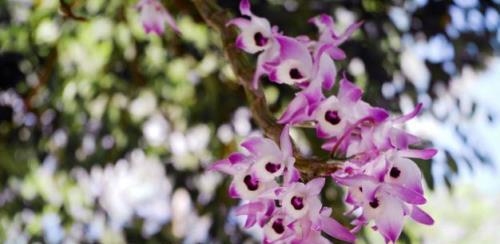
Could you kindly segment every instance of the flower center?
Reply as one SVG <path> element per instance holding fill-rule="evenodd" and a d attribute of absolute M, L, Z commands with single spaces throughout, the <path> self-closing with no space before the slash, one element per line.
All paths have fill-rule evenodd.
<path fill-rule="evenodd" d="M 292 196 L 291 202 L 292 206 L 297 210 L 299 210 L 303 208 L 304 206 L 303 202 L 303 198 L 301 197 L 294 196 L 293 198 Z"/>
<path fill-rule="evenodd" d="M 257 190 L 259 185 L 257 180 L 252 178 L 251 175 L 247 175 L 246 177 L 245 175 L 244 182 L 246 186 L 247 186 L 248 190 L 253 191 Z"/>
<path fill-rule="evenodd" d="M 394 167 L 392 167 L 390 171 L 390 176 L 394 178 L 398 178 L 400 176 L 401 172 L 398 168 Z"/>
<path fill-rule="evenodd" d="M 279 234 L 282 234 L 285 230 L 283 223 L 283 219 L 280 218 L 273 222 L 272 227 L 275 232 Z"/>
<path fill-rule="evenodd" d="M 265 166 L 265 168 L 268 172 L 273 173 L 277 172 L 281 167 L 281 165 L 279 164 L 274 164 L 270 162 L 268 162 Z"/>
<path fill-rule="evenodd" d="M 264 37 L 261 32 L 256 32 L 254 36 L 254 40 L 257 46 L 261 47 L 266 45 L 268 41 L 268 38 Z"/>
<path fill-rule="evenodd" d="M 303 78 L 302 74 L 300 72 L 297 68 L 294 68 L 290 70 L 289 74 L 292 79 L 299 79 Z"/>
<path fill-rule="evenodd" d="M 340 123 L 341 121 L 341 119 L 337 111 L 327 111 L 325 114 L 325 120 L 332 124 L 332 125 L 336 125 Z"/>
<path fill-rule="evenodd" d="M 278 200 L 274 200 L 275 206 L 277 207 L 281 207 L 281 202 Z"/>
<path fill-rule="evenodd" d="M 370 203 L 369 201 L 369 205 L 373 208 L 375 209 L 376 208 L 379 206 L 379 200 L 376 198 L 374 198 Z"/>

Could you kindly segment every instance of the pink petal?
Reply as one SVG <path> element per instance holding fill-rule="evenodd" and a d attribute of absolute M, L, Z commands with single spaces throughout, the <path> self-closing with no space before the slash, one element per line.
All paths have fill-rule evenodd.
<path fill-rule="evenodd" d="M 434 221 L 432 217 L 424 211 L 418 207 L 417 206 L 413 206 L 412 211 L 410 216 L 411 218 L 419 223 L 427 225 L 433 225 L 434 223 Z"/>
<path fill-rule="evenodd" d="M 321 126 L 317 126 L 316 129 L 316 136 L 319 138 L 327 138 L 331 137 L 331 135 L 323 130 Z M 332 146 L 333 148 L 333 145 Z"/>
<path fill-rule="evenodd" d="M 435 149 L 424 149 L 420 150 L 414 149 L 405 149 L 407 150 L 403 150 L 399 151 L 399 155 L 402 157 L 411 158 L 417 158 L 426 160 L 430 159 L 436 155 L 438 151 Z"/>
<path fill-rule="evenodd" d="M 175 20 L 167 10 L 165 8 L 164 15 L 165 19 L 168 25 L 176 32 L 180 34 L 180 31 Z"/>
<path fill-rule="evenodd" d="M 274 66 L 270 65 L 269 65 L 272 60 L 276 59 L 276 58 L 279 54 L 279 45 L 278 43 L 273 41 L 272 46 L 264 51 L 258 55 L 257 61 L 256 68 L 252 82 L 253 88 L 257 89 L 259 85 L 260 77 L 265 74 L 267 74 L 273 70 L 274 70 Z M 266 66 L 271 66 L 267 68 L 266 67 Z M 272 81 L 271 77 L 269 77 Z"/>
<path fill-rule="evenodd" d="M 414 161 L 406 158 L 397 158 L 393 163 L 391 168 L 390 168 L 385 180 L 393 183 L 412 190 L 420 194 L 423 194 L 422 181 L 422 176 L 421 172 L 419 168 Z M 394 178 L 390 176 L 390 172 L 393 167 L 400 171 L 399 176 L 400 177 Z"/>
<path fill-rule="evenodd" d="M 340 86 L 338 96 L 340 101 L 346 99 L 351 102 L 356 102 L 361 98 L 362 94 L 362 90 L 349 81 L 344 77 L 340 82 Z"/>
<path fill-rule="evenodd" d="M 410 189 L 397 185 L 392 184 L 390 189 L 392 189 L 392 193 L 397 196 L 402 200 L 408 203 L 421 205 L 426 203 L 426 200 L 422 194 Z"/>
<path fill-rule="evenodd" d="M 249 0 L 241 0 L 239 5 L 240 11 L 242 15 L 251 16 L 253 15 L 250 9 L 250 4 Z"/>
<path fill-rule="evenodd" d="M 299 181 L 300 177 L 300 173 L 297 169 L 293 168 L 288 168 L 285 173 L 284 180 L 284 185 L 286 186 Z"/>
<path fill-rule="evenodd" d="M 394 123 L 403 123 L 417 116 L 418 114 L 421 110 L 423 106 L 423 104 L 421 103 L 419 103 L 412 112 L 406 115 L 404 115 L 394 120 Z"/>
<path fill-rule="evenodd" d="M 165 27 L 163 23 L 161 24 L 156 24 L 154 27 L 153 32 L 154 32 L 158 35 L 160 36 L 161 35 L 165 32 Z"/>
<path fill-rule="evenodd" d="M 338 222 L 335 219 L 324 216 L 323 215 L 320 219 L 320 221 L 321 229 L 326 233 L 331 236 L 337 239 L 353 243 L 355 242 L 356 238 L 347 228 L 343 226 Z"/>
<path fill-rule="evenodd" d="M 407 149 L 410 145 L 419 144 L 422 140 L 418 137 L 408 133 L 406 131 L 396 128 L 392 128 L 389 134 L 389 138 L 392 145 L 397 148 L 400 149 Z"/>
<path fill-rule="evenodd" d="M 331 29 L 334 27 L 334 22 L 331 16 L 325 14 L 321 14 L 319 15 L 314 17 L 308 20 L 310 21 L 307 22 L 315 24 L 318 28 L 318 29 L 322 29 L 326 28 Z"/>
<path fill-rule="evenodd" d="M 294 38 L 292 38 L 285 36 L 280 35 L 276 37 L 276 39 L 280 46 L 280 60 L 294 59 L 300 61 L 304 66 L 304 70 L 311 70 L 312 66 L 312 59 L 310 54 L 305 44 L 298 41 Z"/>
<path fill-rule="evenodd" d="M 298 93 L 294 99 L 289 103 L 287 108 L 285 111 L 281 116 L 278 121 L 278 123 L 283 124 L 292 124 L 299 123 L 305 121 L 310 117 L 308 116 L 307 115 L 307 110 L 308 104 L 307 99 L 304 95 L 303 93 Z"/>
<path fill-rule="evenodd" d="M 401 233 L 403 228 L 404 218 L 404 212 L 401 203 L 397 199 L 392 197 L 386 196 L 383 203 L 385 205 L 384 210 L 375 220 L 376 225 L 379 232 L 383 235 L 385 239 L 391 241 L 392 241 L 394 244 L 399 237 Z"/>
<path fill-rule="evenodd" d="M 257 216 L 255 215 L 248 215 L 246 221 L 244 225 L 245 228 L 251 228 L 257 221 Z"/>
<path fill-rule="evenodd" d="M 329 90 L 333 87 L 336 77 L 336 69 L 335 65 L 333 61 L 329 56 L 325 54 L 326 55 L 321 55 L 319 61 L 317 61 L 318 65 L 317 70 L 318 68 L 318 71 L 316 75 L 316 79 L 322 79 L 322 85 L 325 90 Z"/>
<path fill-rule="evenodd" d="M 319 195 L 325 183 L 325 178 L 321 177 L 320 178 L 316 178 L 308 182 L 306 185 L 307 194 L 312 196 Z"/>
<path fill-rule="evenodd" d="M 248 139 L 241 144 L 241 146 L 245 148 L 251 153 L 259 157 L 261 156 L 270 155 L 275 155 L 279 156 L 280 152 L 280 151 L 277 145 L 271 140 L 266 138 L 258 137 L 253 137 Z"/>
<path fill-rule="evenodd" d="M 373 120 L 377 123 L 379 123 L 385 120 L 389 117 L 389 113 L 385 110 L 380 108 L 371 108 L 369 111 L 369 116 L 373 118 Z"/>
<path fill-rule="evenodd" d="M 336 44 L 339 45 L 346 41 L 354 32 L 362 26 L 364 22 L 363 21 L 359 21 L 359 22 L 353 24 L 348 27 L 341 36 L 340 35 L 336 41 Z"/>
<path fill-rule="evenodd" d="M 233 175 L 236 173 L 237 173 L 233 167 L 232 168 L 232 163 L 227 159 L 223 159 L 225 160 L 220 160 L 215 162 L 208 167 L 208 170 L 213 170 L 222 172 L 228 174 Z"/>
<path fill-rule="evenodd" d="M 244 163 L 247 158 L 243 153 L 235 152 L 229 155 L 228 159 L 231 163 L 232 164 Z"/>
<path fill-rule="evenodd" d="M 327 151 L 331 151 L 337 142 L 337 139 L 335 138 L 330 138 L 332 139 L 328 139 L 321 147 L 323 150 Z"/>
<path fill-rule="evenodd" d="M 334 46 L 327 51 L 329 55 L 330 55 L 332 59 L 337 60 L 343 60 L 347 57 L 346 56 L 345 52 L 337 47 Z"/>
<path fill-rule="evenodd" d="M 246 45 L 245 47 L 243 36 L 241 35 L 239 35 L 236 40 L 236 47 L 243 50 L 246 50 Z"/>
<path fill-rule="evenodd" d="M 243 18 L 235 18 L 226 23 L 226 26 L 234 25 L 238 27 L 241 30 L 250 26 L 251 26 L 251 21 L 247 19 Z"/>
<path fill-rule="evenodd" d="M 228 193 L 231 198 L 236 199 L 236 198 L 240 198 L 240 196 L 237 191 L 236 188 L 237 187 L 233 184 L 231 184 L 229 188 L 229 189 Z"/>
<path fill-rule="evenodd" d="M 252 215 L 265 210 L 265 205 L 263 202 L 257 201 L 255 202 L 251 202 L 240 206 L 236 208 L 235 213 L 236 216 L 245 215 Z"/>

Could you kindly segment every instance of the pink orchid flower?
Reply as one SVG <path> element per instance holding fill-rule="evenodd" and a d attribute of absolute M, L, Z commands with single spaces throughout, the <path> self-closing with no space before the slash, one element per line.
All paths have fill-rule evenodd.
<path fill-rule="evenodd" d="M 287 215 L 296 220 L 293 225 L 296 231 L 295 238 L 297 240 L 302 240 L 302 243 L 308 243 L 304 241 L 310 238 L 310 231 L 317 232 L 323 231 L 333 237 L 349 242 L 353 242 L 355 238 L 353 234 L 334 219 L 330 218 L 331 209 L 327 208 L 323 208 L 319 195 L 325 183 L 325 178 L 316 178 L 305 184 L 298 182 L 289 185 L 280 196 L 282 207 Z"/>
<path fill-rule="evenodd" d="M 233 153 L 226 159 L 218 161 L 211 165 L 211 169 L 219 171 L 233 176 L 233 181 L 230 187 L 230 195 L 247 200 L 254 200 L 265 191 L 276 187 L 275 178 L 285 174 L 285 177 L 290 181 L 297 178 L 297 173 L 293 166 L 295 160 L 292 154 L 292 147 L 289 135 L 289 126 L 284 128 L 281 137 L 281 148 L 270 139 L 259 137 L 250 138 L 244 141 L 241 146 L 246 149 L 249 153 Z"/>
<path fill-rule="evenodd" d="M 318 138 L 330 138 L 335 137 L 337 141 L 345 134 L 349 134 L 349 128 L 353 129 L 358 126 L 364 121 L 368 121 L 372 123 L 377 123 L 386 119 L 389 114 L 384 110 L 372 107 L 360 100 L 363 92 L 344 77 L 340 82 L 339 92 L 337 96 L 331 96 L 322 102 L 313 113 L 313 117 L 317 123 L 316 130 Z"/>
<path fill-rule="evenodd" d="M 264 68 L 264 64 L 275 58 L 279 52 L 279 45 L 274 38 L 277 34 L 277 28 L 272 27 L 267 19 L 256 16 L 251 12 L 249 0 L 241 0 L 239 8 L 242 15 L 247 17 L 250 19 L 244 18 L 236 18 L 228 22 L 227 25 L 235 25 L 240 29 L 241 33 L 237 38 L 236 42 L 236 46 L 248 53 L 254 54 L 259 53 L 257 60 L 256 69 L 252 83 L 254 88 L 258 88 L 260 77 L 268 72 Z"/>
<path fill-rule="evenodd" d="M 363 22 L 359 22 L 352 24 L 340 35 L 337 34 L 334 29 L 335 24 L 331 16 L 324 14 L 322 14 L 317 16 L 310 19 L 309 22 L 315 24 L 319 31 L 320 36 L 315 48 L 314 55 L 317 56 L 321 52 L 325 51 L 330 55 L 332 59 L 337 60 L 342 60 L 346 58 L 344 51 L 337 47 L 349 39 L 356 30 L 360 28 Z"/>
<path fill-rule="evenodd" d="M 361 128 L 360 134 L 363 136 L 357 138 L 357 140 L 351 140 L 349 147 L 345 150 L 347 158 L 362 153 L 384 151 L 392 149 L 399 149 L 404 150 L 408 149 L 410 145 L 420 144 L 421 142 L 419 138 L 401 129 L 401 126 L 407 121 L 415 117 L 422 109 L 422 104 L 418 104 L 412 112 L 406 115 L 385 120 L 373 126 Z M 364 155 L 369 159 L 371 155 Z M 325 148 L 329 146 L 326 144 Z"/>
<path fill-rule="evenodd" d="M 180 32 L 174 19 L 168 11 L 164 7 L 159 1 L 155 0 L 140 0 L 136 7 L 140 13 L 140 19 L 146 33 L 150 33 L 152 32 L 158 35 L 162 35 L 165 30 L 165 22 L 175 31 L 180 34 Z"/>
<path fill-rule="evenodd" d="M 388 167 L 387 162 L 384 158 L 371 163 L 372 164 L 386 163 L 381 167 L 374 167 L 368 163 L 358 168 L 354 165 L 347 166 L 349 172 L 352 176 L 343 177 L 333 176 L 338 183 L 349 187 L 348 193 L 345 202 L 354 206 L 350 213 L 359 208 L 362 210 L 362 214 L 352 223 L 356 225 L 355 231 L 360 229 L 362 225 L 368 224 L 372 219 L 375 223 L 376 229 L 383 235 L 387 242 L 394 242 L 398 239 L 401 232 L 405 216 L 409 216 L 417 222 L 429 225 L 433 223 L 432 218 L 417 206 L 425 203 L 426 201 L 422 194 L 421 187 L 421 176 L 418 168 L 413 168 L 413 162 L 403 161 L 395 163 Z M 382 167 L 382 173 L 379 172 Z"/>

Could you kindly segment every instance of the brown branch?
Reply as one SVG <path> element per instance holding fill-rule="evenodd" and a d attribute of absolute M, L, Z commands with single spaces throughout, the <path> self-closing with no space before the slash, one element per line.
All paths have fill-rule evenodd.
<path fill-rule="evenodd" d="M 73 6 L 78 2 L 76 1 L 75 1 L 70 4 L 71 3 L 67 3 L 63 0 L 61 0 L 59 1 L 60 5 L 60 10 L 63 16 L 69 19 L 75 20 L 78 21 L 86 21 L 88 20 L 84 17 L 75 15 L 73 11 Z"/>
<path fill-rule="evenodd" d="M 25 105 L 27 110 L 31 110 L 32 108 L 33 99 L 36 97 L 39 91 L 50 79 L 55 68 L 56 68 L 58 55 L 57 43 L 51 50 L 49 54 L 46 59 L 45 63 L 43 67 L 38 73 L 38 84 L 34 87 L 33 87 L 31 91 L 24 100 Z"/>
<path fill-rule="evenodd" d="M 220 7 L 212 0 L 192 0 L 199 13 L 208 25 L 219 32 L 222 42 L 224 53 L 232 68 L 238 80 L 238 82 L 244 89 L 252 114 L 253 118 L 257 124 L 263 131 L 265 136 L 270 138 L 279 143 L 280 139 L 280 135 L 283 129 L 282 125 L 278 124 L 268 107 L 266 101 L 262 88 L 253 89 L 252 82 L 254 71 L 253 66 L 247 57 L 235 46 L 235 40 L 238 34 L 235 28 L 226 26 L 226 23 L 232 18 L 231 14 Z M 339 164 L 335 163 L 330 163 L 324 160 L 306 158 L 300 155 L 298 151 L 294 149 L 294 154 L 296 158 L 295 166 L 301 173 L 303 178 L 306 180 L 319 176 L 325 176 L 334 172 L 340 168 Z"/>

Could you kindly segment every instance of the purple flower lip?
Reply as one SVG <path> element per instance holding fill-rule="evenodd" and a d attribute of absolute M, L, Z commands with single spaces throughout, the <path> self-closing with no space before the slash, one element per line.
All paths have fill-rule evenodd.
<path fill-rule="evenodd" d="M 248 190 L 253 191 L 257 190 L 259 185 L 259 182 L 255 179 L 253 179 L 251 175 L 247 175 L 246 177 L 245 175 L 244 182 L 246 186 L 247 186 Z"/>
<path fill-rule="evenodd" d="M 377 209 L 375 208 L 379 207 L 379 200 L 376 198 L 374 198 L 370 203 L 369 201 L 369 205 L 374 209 Z"/>
<path fill-rule="evenodd" d="M 278 219 L 277 220 L 273 222 L 272 227 L 275 232 L 279 234 L 282 234 L 285 230 L 285 228 L 283 224 L 283 219 L 280 218 Z"/>
<path fill-rule="evenodd" d="M 267 38 L 260 32 L 256 32 L 254 36 L 254 40 L 257 46 L 261 47 L 265 46 L 268 42 L 268 38 Z"/>
<path fill-rule="evenodd" d="M 341 119 L 337 111 L 327 111 L 325 114 L 325 120 L 332 124 L 332 125 L 336 125 L 340 123 L 341 121 Z"/>
<path fill-rule="evenodd" d="M 390 176 L 394 178 L 398 178 L 400 176 L 401 172 L 397 167 L 392 167 L 390 171 Z"/>
<path fill-rule="evenodd" d="M 294 69 L 291 69 L 289 73 L 291 78 L 294 79 L 302 79 L 303 77 L 303 76 L 297 68 L 292 68 Z"/>
<path fill-rule="evenodd" d="M 294 196 L 293 198 L 292 196 L 291 202 L 292 206 L 297 210 L 301 210 L 304 206 L 303 202 L 303 198 L 301 197 Z"/>
<path fill-rule="evenodd" d="M 268 172 L 273 173 L 277 172 L 281 167 L 281 165 L 280 164 L 276 164 L 269 162 L 265 165 L 265 168 Z"/>

